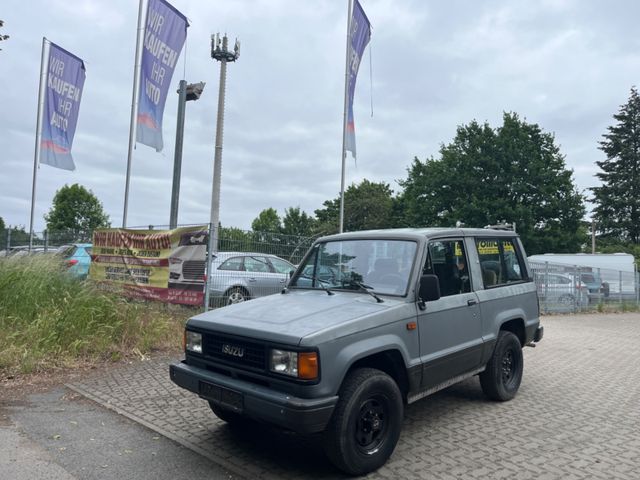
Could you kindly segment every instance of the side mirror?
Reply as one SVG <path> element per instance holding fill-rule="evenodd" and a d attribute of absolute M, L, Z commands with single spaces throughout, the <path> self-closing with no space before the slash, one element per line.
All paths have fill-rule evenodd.
<path fill-rule="evenodd" d="M 438 300 L 441 297 L 439 280 L 436 275 L 428 274 L 430 275 L 422 275 L 420 279 L 419 298 L 420 296 L 421 301 L 425 302 Z"/>

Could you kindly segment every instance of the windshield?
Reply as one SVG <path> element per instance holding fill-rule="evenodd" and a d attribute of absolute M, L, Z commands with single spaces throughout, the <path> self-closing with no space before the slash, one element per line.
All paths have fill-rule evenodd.
<path fill-rule="evenodd" d="M 305 288 L 360 290 L 364 287 L 373 289 L 376 293 L 395 295 L 407 295 L 408 282 L 416 251 L 416 243 L 412 241 L 372 239 L 365 240 L 334 241 L 316 244 L 300 270 L 291 280 L 289 286 Z"/>

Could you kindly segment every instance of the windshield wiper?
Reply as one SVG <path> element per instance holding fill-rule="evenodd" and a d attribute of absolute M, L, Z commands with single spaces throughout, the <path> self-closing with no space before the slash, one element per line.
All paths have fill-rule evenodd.
<path fill-rule="evenodd" d="M 298 278 L 302 278 L 309 279 L 313 281 L 329 295 L 333 295 L 336 294 L 322 283 L 330 283 L 320 279 L 315 275 L 308 275 L 302 274 L 298 276 Z"/>
<path fill-rule="evenodd" d="M 385 301 L 374 293 L 371 286 L 362 283 L 352 279 L 350 279 L 343 282 L 344 285 L 354 286 L 358 287 L 358 291 L 363 291 L 375 298 L 378 303 L 382 303 Z"/>

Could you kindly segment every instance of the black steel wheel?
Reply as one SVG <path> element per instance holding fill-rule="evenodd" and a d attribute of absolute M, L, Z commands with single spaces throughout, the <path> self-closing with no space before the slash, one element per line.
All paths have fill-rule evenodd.
<path fill-rule="evenodd" d="M 380 370 L 369 368 L 362 368 L 350 372 L 345 379 L 339 394 L 339 399 L 324 435 L 324 447 L 327 455 L 334 465 L 346 473 L 353 475 L 362 475 L 377 469 L 385 463 L 395 448 L 401 431 L 404 407 L 401 393 L 395 381 L 388 375 Z"/>
<path fill-rule="evenodd" d="M 518 390 L 522 379 L 523 371 L 523 363 L 522 347 L 518 338 L 514 333 L 507 331 L 500 331 L 496 345 L 492 356 L 487 364 L 485 371 L 480 374 L 480 381 L 482 389 L 486 396 L 493 400 L 504 401 L 512 399 L 516 394 Z"/>

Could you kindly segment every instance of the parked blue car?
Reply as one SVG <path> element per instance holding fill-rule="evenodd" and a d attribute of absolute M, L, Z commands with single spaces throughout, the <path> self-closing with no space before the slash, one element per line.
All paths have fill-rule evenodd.
<path fill-rule="evenodd" d="M 88 243 L 77 243 L 79 244 L 65 245 L 58 250 L 58 254 L 63 258 L 70 274 L 77 278 L 84 279 L 88 276 L 90 263 L 91 263 L 91 252 L 92 244 Z"/>

